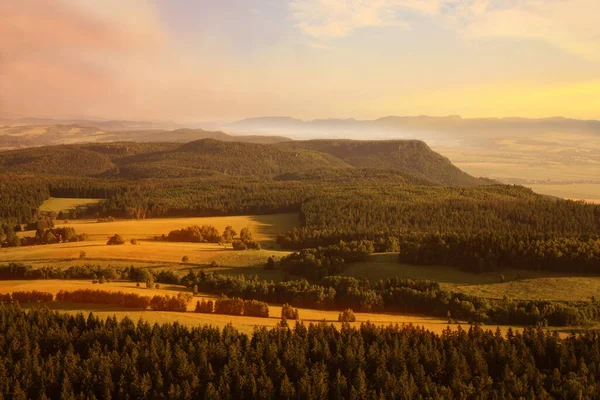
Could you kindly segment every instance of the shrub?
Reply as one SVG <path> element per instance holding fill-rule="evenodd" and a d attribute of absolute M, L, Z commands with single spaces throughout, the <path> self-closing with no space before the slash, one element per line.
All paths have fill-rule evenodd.
<path fill-rule="evenodd" d="M 182 262 L 184 263 L 188 263 L 189 259 L 190 258 L 186 255 L 185 254 L 182 258 Z"/>
<path fill-rule="evenodd" d="M 160 289 L 160 285 L 161 284 L 157 283 L 154 285 L 155 289 Z"/>
<path fill-rule="evenodd" d="M 346 309 L 346 310 L 339 314 L 338 319 L 339 322 L 355 322 L 356 318 L 352 309 Z"/>
<path fill-rule="evenodd" d="M 267 270 L 273 270 L 276 268 L 275 263 L 275 261 L 273 257 L 271 255 L 271 258 L 270 256 L 264 266 L 264 269 Z"/>
<path fill-rule="evenodd" d="M 123 245 L 125 242 L 124 238 L 120 235 L 118 234 L 116 234 L 109 238 L 107 245 Z"/>
<path fill-rule="evenodd" d="M 80 251 L 79 258 L 80 259 L 85 259 L 86 257 L 86 252 L 84 251 Z"/>
<path fill-rule="evenodd" d="M 246 244 L 240 240 L 235 240 L 232 242 L 232 246 L 234 250 L 247 250 L 248 248 Z"/>
<path fill-rule="evenodd" d="M 137 239 L 131 239 L 130 242 L 132 245 L 138 245 L 139 243 Z"/>

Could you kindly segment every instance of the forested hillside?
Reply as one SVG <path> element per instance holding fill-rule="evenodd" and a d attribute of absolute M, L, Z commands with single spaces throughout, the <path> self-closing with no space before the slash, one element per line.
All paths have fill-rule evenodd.
<path fill-rule="evenodd" d="M 432 151 L 425 143 L 418 141 L 349 141 L 345 140 L 294 142 L 279 144 L 262 144 L 203 139 L 184 144 L 170 143 L 102 143 L 34 148 L 0 153 L 0 171 L 11 172 L 63 175 L 120 177 L 126 179 L 203 177 L 215 172 L 235 176 L 253 176 L 262 179 L 268 179 L 281 175 L 288 180 L 296 174 L 310 173 L 311 179 L 321 179 L 317 174 L 331 174 L 340 169 L 354 169 L 369 170 L 379 178 L 384 173 L 393 181 L 391 174 L 401 175 L 415 182 L 426 184 L 432 183 L 454 186 L 473 186 L 489 184 L 488 180 L 475 178 L 461 171 L 442 156 Z M 354 179 L 348 173 L 345 178 Z M 305 176 L 298 179 L 306 180 Z"/>
<path fill-rule="evenodd" d="M 210 216 L 299 212 L 300 227 L 290 232 L 282 232 L 277 241 L 282 248 L 298 250 L 338 244 L 342 241 L 368 240 L 370 251 L 391 251 L 400 253 L 399 261 L 415 264 L 455 265 L 475 271 L 507 267 L 550 269 L 571 272 L 600 272 L 600 206 L 546 198 L 520 186 L 502 185 L 467 176 L 421 142 L 387 142 L 315 141 L 302 144 L 269 145 L 250 143 L 231 143 L 205 139 L 185 144 L 167 143 L 120 143 L 76 145 L 29 149 L 0 153 L 0 168 L 3 173 L 0 210 L 6 245 L 16 243 L 14 232 L 24 223 L 35 223 L 40 217 L 38 207 L 49 196 L 105 199 L 96 206 L 80 210 L 75 214 L 88 217 L 145 218 L 184 216 Z M 321 277 L 333 272 L 323 266 L 304 259 L 301 270 L 306 277 Z"/>
<path fill-rule="evenodd" d="M 298 141 L 282 143 L 277 146 L 287 148 L 301 148 L 313 150 L 330 154 L 353 166 L 357 167 L 400 170 L 440 184 L 470 186 L 489 183 L 484 180 L 472 177 L 454 166 L 448 159 L 433 151 L 424 142 L 415 140 L 369 141 L 339 140 L 311 140 L 309 141 Z"/>

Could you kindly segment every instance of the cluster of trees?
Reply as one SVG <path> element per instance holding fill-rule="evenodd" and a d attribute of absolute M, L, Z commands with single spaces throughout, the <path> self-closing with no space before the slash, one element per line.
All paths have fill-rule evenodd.
<path fill-rule="evenodd" d="M 357 329 L 346 325 L 339 329 L 324 323 L 306 326 L 298 323 L 293 330 L 285 326 L 257 329 L 249 336 L 227 326 L 222 329 L 211 327 L 188 328 L 180 324 L 151 325 L 147 322 L 113 318 L 101 319 L 94 315 L 66 315 L 43 309 L 25 311 L 15 306 L 0 306 L 0 396 L 7 398 L 74 398 L 92 396 L 99 398 L 279 398 L 284 399 L 333 398 L 375 399 L 390 398 L 595 398 L 600 391 L 600 357 L 597 350 L 600 335 L 593 331 L 564 338 L 540 329 L 526 329 L 504 335 L 475 326 L 468 330 L 448 331 L 438 335 L 410 326 L 381 327 L 366 323 Z"/>
<path fill-rule="evenodd" d="M 335 309 L 335 290 L 318 285 L 311 285 L 307 280 L 276 282 L 260 280 L 256 277 L 221 275 L 215 273 L 202 271 L 198 272 L 191 271 L 181 279 L 181 283 L 192 289 L 194 288 L 198 291 L 208 293 L 221 294 L 231 297 L 237 297 L 281 304 L 287 303 L 299 307 L 322 309 Z"/>
<path fill-rule="evenodd" d="M 73 227 L 61 227 L 55 228 L 52 220 L 39 220 L 31 225 L 36 229 L 36 234 L 32 237 L 27 236 L 23 237 L 18 237 L 17 232 L 21 231 L 21 225 L 19 224 L 12 226 L 6 224 L 0 225 L 0 247 L 8 247 L 27 246 L 44 244 L 48 244 L 83 241 L 87 240 L 87 233 L 77 234 Z"/>
<path fill-rule="evenodd" d="M 299 320 L 300 318 L 298 309 L 293 307 L 289 304 L 288 305 L 287 303 L 282 305 L 281 316 L 282 320 L 286 320 L 288 319 L 295 320 Z"/>
<path fill-rule="evenodd" d="M 149 306 L 151 310 L 158 311 L 166 311 L 187 312 L 187 305 L 192 298 L 192 295 L 188 293 L 179 293 L 175 296 L 159 296 L 157 295 L 151 298 Z"/>
<path fill-rule="evenodd" d="M 276 283 L 243 276 L 226 276 L 203 272 L 197 273 L 190 271 L 181 282 L 200 291 L 276 303 L 286 303 L 296 306 L 317 309 L 343 310 L 348 308 L 365 312 L 392 312 L 415 313 L 478 323 L 509 325 L 545 325 L 558 326 L 581 325 L 600 320 L 600 301 L 596 300 L 585 302 L 495 300 L 442 290 L 437 282 L 394 278 L 371 284 L 368 280 L 349 277 L 333 276 L 326 277 L 314 285 L 305 280 L 280 282 Z"/>
<path fill-rule="evenodd" d="M 260 250 L 261 248 L 260 242 L 253 239 L 252 233 L 247 226 L 240 231 L 240 235 L 239 240 L 232 240 L 232 246 L 234 250 L 245 250 L 249 249 Z"/>
<path fill-rule="evenodd" d="M 365 240 L 358 240 L 349 242 L 340 241 L 339 243 L 325 247 L 309 248 L 288 255 L 282 258 L 280 262 L 282 269 L 291 274 L 299 276 L 303 276 L 309 279 L 317 280 L 327 276 L 342 272 L 346 263 L 361 261 L 365 259 L 367 255 L 374 251 L 373 241 Z"/>
<path fill-rule="evenodd" d="M 243 228 L 240 232 L 240 237 L 236 239 L 237 233 L 232 226 L 226 226 L 221 235 L 214 226 L 208 225 L 199 226 L 195 225 L 183 229 L 170 231 L 168 235 L 155 238 L 158 240 L 164 240 L 176 242 L 211 243 L 220 243 L 218 244 L 232 243 L 233 250 L 241 250 L 252 249 L 261 250 L 260 242 L 254 240 L 252 233 L 248 227 Z"/>
<path fill-rule="evenodd" d="M 267 303 L 255 300 L 245 300 L 236 297 L 230 298 L 225 296 L 213 302 L 212 300 L 205 301 L 204 299 L 196 302 L 195 313 L 210 313 L 230 315 L 240 315 L 269 318 L 269 309 Z"/>
<path fill-rule="evenodd" d="M 231 236 L 231 231 L 233 231 L 233 236 L 235 236 L 235 232 L 232 228 L 228 226 L 222 236 L 215 227 L 210 225 L 206 225 L 200 226 L 194 225 L 183 229 L 170 231 L 165 239 L 169 241 L 178 242 L 210 243 L 216 243 L 223 242 L 225 237 Z"/>
<path fill-rule="evenodd" d="M 354 313 L 352 309 L 347 309 L 338 315 L 338 321 L 340 322 L 344 322 L 348 323 L 357 321 Z"/>
<path fill-rule="evenodd" d="M 34 290 L 35 291 L 17 291 L 10 293 L 4 294 L 0 294 L 0 302 L 9 302 L 16 301 L 20 303 L 31 303 L 36 302 L 45 303 L 53 301 L 54 297 L 52 293 L 38 291 Z"/>
<path fill-rule="evenodd" d="M 85 241 L 88 237 L 86 233 L 77 234 L 75 229 L 71 227 L 57 227 L 59 228 L 41 229 L 37 229 L 35 237 L 24 237 L 20 238 L 20 245 L 23 246 L 60 243 Z"/>
<path fill-rule="evenodd" d="M 26 224 L 26 230 L 43 230 L 53 228 L 55 224 L 55 220 L 57 215 L 55 212 L 38 212 L 37 220 Z"/>

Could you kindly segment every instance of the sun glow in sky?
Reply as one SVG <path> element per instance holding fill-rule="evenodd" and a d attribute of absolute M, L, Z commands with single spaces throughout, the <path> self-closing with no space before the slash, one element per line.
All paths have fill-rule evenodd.
<path fill-rule="evenodd" d="M 34 116 L 89 117 L 191 121 L 236 119 L 253 116 L 282 115 L 304 118 L 348 117 L 375 118 L 387 115 L 442 115 L 459 114 L 465 117 L 537 117 L 560 116 L 600 120 L 600 6 L 597 0 L 141 0 L 21 0 L 0 2 L 0 113 Z"/>

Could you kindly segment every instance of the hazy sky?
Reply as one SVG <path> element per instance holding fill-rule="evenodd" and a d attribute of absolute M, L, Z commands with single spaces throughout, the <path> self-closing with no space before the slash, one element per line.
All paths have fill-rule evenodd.
<path fill-rule="evenodd" d="M 527 117 L 562 116 L 600 120 L 600 5 L 597 0 L 153 0 L 0 0 L 0 112 L 34 116 L 68 116 L 191 121 L 236 119 L 251 116 L 284 115 L 306 118 L 348 117 L 369 118 L 391 115 L 523 116 Z"/>

